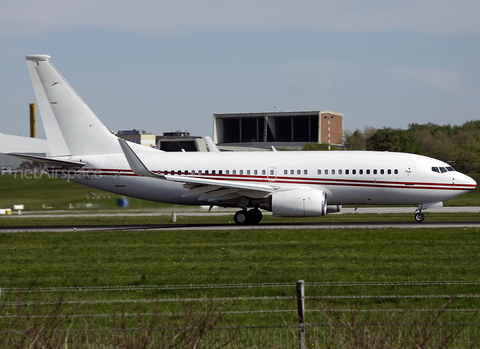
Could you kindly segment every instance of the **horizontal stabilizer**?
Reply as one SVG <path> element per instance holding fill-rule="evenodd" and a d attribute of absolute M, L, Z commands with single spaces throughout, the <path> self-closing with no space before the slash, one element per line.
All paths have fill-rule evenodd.
<path fill-rule="evenodd" d="M 27 160 L 35 162 L 48 164 L 61 167 L 64 168 L 80 168 L 86 165 L 85 164 L 85 163 L 77 161 L 65 160 L 45 157 L 16 153 L 6 153 L 6 155 L 8 155 Z"/>

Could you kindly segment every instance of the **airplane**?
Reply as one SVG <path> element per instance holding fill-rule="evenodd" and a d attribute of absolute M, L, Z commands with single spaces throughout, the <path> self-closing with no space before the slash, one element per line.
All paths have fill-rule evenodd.
<path fill-rule="evenodd" d="M 425 156 L 403 153 L 363 151 L 308 151 L 236 152 L 165 152 L 122 140 L 110 132 L 52 64 L 48 55 L 27 55 L 26 59 L 51 152 L 45 157 L 16 153 L 8 154 L 34 161 L 45 163 L 49 170 L 57 176 L 84 185 L 122 195 L 143 199 L 174 204 L 238 207 L 233 220 L 238 224 L 259 224 L 263 216 L 261 210 L 266 210 L 279 217 L 318 217 L 341 210 L 342 205 L 417 205 L 413 218 L 420 223 L 425 217 L 423 211 L 429 208 L 443 205 L 443 201 L 459 196 L 476 188 L 476 182 L 471 178 L 455 170 L 447 163 Z"/>

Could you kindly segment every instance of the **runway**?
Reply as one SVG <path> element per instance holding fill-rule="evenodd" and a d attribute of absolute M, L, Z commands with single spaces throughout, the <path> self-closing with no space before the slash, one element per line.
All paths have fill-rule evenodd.
<path fill-rule="evenodd" d="M 5 226 L 0 226 L 0 233 L 14 233 L 63 232 L 114 231 L 176 231 L 241 230 L 255 230 L 286 229 L 290 230 L 309 229 L 319 230 L 326 229 L 382 229 L 386 228 L 407 229 L 469 228 L 480 228 L 480 221 L 426 221 L 419 223 L 412 220 L 408 222 L 337 222 L 293 223 L 263 223 L 256 225 L 216 224 L 158 224 L 114 225 L 51 226 L 10 226 L 4 221 Z M 206 208 L 180 207 L 174 207 L 160 211 L 139 211 L 135 212 L 115 211 L 42 211 L 24 212 L 20 215 L 14 213 L 10 216 L 0 218 L 11 220 L 37 218 L 83 217 L 126 216 L 157 216 L 174 214 L 181 216 L 233 215 L 236 209 L 225 209 L 208 212 Z M 394 213 L 413 213 L 416 207 L 361 207 L 357 210 L 350 208 L 343 208 L 341 212 L 334 215 L 350 213 L 360 214 L 369 213 L 379 213 L 383 214 Z M 432 209 L 424 212 L 450 213 L 461 212 L 480 213 L 480 206 L 463 206 L 461 207 L 444 207 Z"/>
<path fill-rule="evenodd" d="M 270 223 L 254 225 L 214 224 L 168 224 L 156 225 L 152 224 L 148 225 L 102 225 L 68 226 L 35 226 L 13 227 L 0 227 L 0 233 L 38 233 L 42 232 L 73 233 L 95 231 L 226 231 L 257 230 L 275 230 L 279 229 L 288 230 L 302 230 L 306 229 L 317 230 L 348 229 L 360 229 L 364 230 L 392 228 L 399 229 L 413 229 L 468 228 L 480 228 L 480 221 L 438 221 L 434 222 L 424 222 L 420 223 L 414 222 L 350 222 L 334 223 L 330 222 L 326 223 Z"/>

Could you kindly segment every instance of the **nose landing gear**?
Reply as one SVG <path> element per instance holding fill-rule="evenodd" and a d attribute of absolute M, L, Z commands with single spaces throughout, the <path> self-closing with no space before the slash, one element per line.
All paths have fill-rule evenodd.
<path fill-rule="evenodd" d="M 421 212 L 422 211 L 418 209 L 418 210 L 415 211 L 414 215 L 415 221 L 421 223 L 419 222 L 423 222 L 425 218 L 425 214 Z"/>
<path fill-rule="evenodd" d="M 235 223 L 240 225 L 253 224 L 258 224 L 262 220 L 263 216 L 261 212 L 258 208 L 254 208 L 249 210 L 243 209 L 235 213 L 234 218 Z"/>

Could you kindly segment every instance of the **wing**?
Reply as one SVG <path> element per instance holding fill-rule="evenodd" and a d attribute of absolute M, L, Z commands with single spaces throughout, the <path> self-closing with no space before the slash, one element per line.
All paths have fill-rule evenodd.
<path fill-rule="evenodd" d="M 277 191 L 278 187 L 270 185 L 250 183 L 239 183 L 231 180 L 213 179 L 209 179 L 185 176 L 175 176 L 158 174 L 148 169 L 138 156 L 132 149 L 125 140 L 119 139 L 120 144 L 128 162 L 132 170 L 136 175 L 183 183 L 185 188 L 190 190 L 182 195 L 182 197 L 187 197 L 200 195 L 199 201 L 205 201 L 211 203 L 219 203 L 231 200 L 246 198 L 263 198 L 268 196 L 273 192 Z"/>

